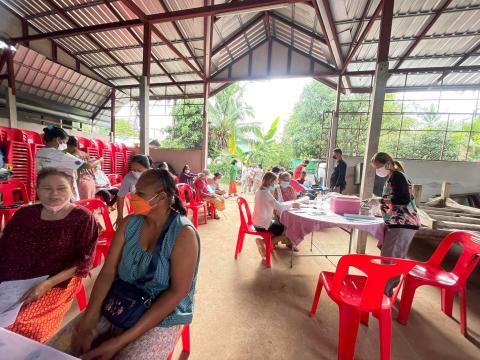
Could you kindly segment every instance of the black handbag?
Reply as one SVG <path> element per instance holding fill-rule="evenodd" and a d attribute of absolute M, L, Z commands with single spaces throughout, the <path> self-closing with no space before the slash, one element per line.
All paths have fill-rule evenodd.
<path fill-rule="evenodd" d="M 102 315 L 111 323 L 118 328 L 127 329 L 135 325 L 144 313 L 148 310 L 155 299 L 150 296 L 147 292 L 143 290 L 145 284 L 153 279 L 157 268 L 158 262 L 157 248 L 162 244 L 166 234 L 172 222 L 178 214 L 172 209 L 163 230 L 159 237 L 146 273 L 144 277 L 138 280 L 133 284 L 118 278 L 113 282 L 110 289 L 103 302 L 102 309 Z"/>

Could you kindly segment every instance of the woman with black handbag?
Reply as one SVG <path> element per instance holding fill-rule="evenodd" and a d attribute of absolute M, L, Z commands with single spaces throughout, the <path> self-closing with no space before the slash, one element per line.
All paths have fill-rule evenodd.
<path fill-rule="evenodd" d="M 113 239 L 108 257 L 95 283 L 88 306 L 78 322 L 70 327 L 75 329 L 73 337 L 73 353 L 87 359 L 166 359 L 175 346 L 182 324 L 188 324 L 192 321 L 193 311 L 193 301 L 199 258 L 199 237 L 191 222 L 185 216 L 185 211 L 178 197 L 174 180 L 166 170 L 152 169 L 143 173 L 136 185 L 136 191 L 131 200 L 135 214 L 128 217 L 120 225 Z M 66 343 L 62 339 L 69 335 L 64 330 L 51 345 L 65 351 L 58 344 Z"/>

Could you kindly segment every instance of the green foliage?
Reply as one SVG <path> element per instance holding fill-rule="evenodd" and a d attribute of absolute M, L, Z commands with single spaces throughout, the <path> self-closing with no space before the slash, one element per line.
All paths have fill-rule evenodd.
<path fill-rule="evenodd" d="M 125 119 L 117 119 L 115 123 L 115 137 L 118 138 L 123 139 L 130 138 L 134 137 L 137 138 L 139 137 L 139 133 L 134 127 L 132 123 Z"/>
<path fill-rule="evenodd" d="M 173 125 L 166 128 L 165 132 L 167 136 L 165 140 L 161 142 L 161 146 L 167 148 L 189 149 L 201 147 L 202 143 L 203 105 L 203 100 L 196 99 L 190 100 L 185 100 L 177 100 L 171 110 L 171 115 L 173 118 Z"/>
<path fill-rule="evenodd" d="M 243 145 L 247 143 L 249 134 L 260 128 L 260 124 L 249 121 L 254 116 L 252 108 L 244 101 L 244 88 L 236 83 L 231 85 L 216 95 L 209 104 L 209 113 L 210 135 L 219 150 L 226 151 L 233 156 L 240 156 L 239 148 Z"/>

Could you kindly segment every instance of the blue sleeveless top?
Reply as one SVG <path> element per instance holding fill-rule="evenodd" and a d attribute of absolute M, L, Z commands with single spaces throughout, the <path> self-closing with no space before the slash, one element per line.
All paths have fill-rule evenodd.
<path fill-rule="evenodd" d="M 143 277 L 146 273 L 153 253 L 142 249 L 139 242 L 140 238 L 140 233 L 144 220 L 144 216 L 136 215 L 131 218 L 126 228 L 125 237 L 125 243 L 121 260 L 118 266 L 118 274 L 121 279 L 132 284 Z M 154 298 L 158 297 L 162 293 L 170 287 L 170 257 L 177 238 L 180 232 L 184 226 L 190 226 L 194 229 L 197 240 L 200 246 L 200 238 L 192 223 L 185 216 L 177 215 L 173 220 L 162 244 L 153 251 L 158 251 L 159 263 L 153 279 L 145 284 L 144 290 Z M 175 325 L 191 323 L 193 315 L 194 301 L 194 296 L 198 267 L 200 256 L 200 247 L 191 288 L 187 295 L 181 301 L 174 310 L 157 325 L 159 327 L 170 327 Z"/>

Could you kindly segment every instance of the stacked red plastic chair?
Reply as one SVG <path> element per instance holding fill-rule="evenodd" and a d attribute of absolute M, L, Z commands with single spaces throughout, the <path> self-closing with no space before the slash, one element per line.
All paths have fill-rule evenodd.
<path fill-rule="evenodd" d="M 112 153 L 111 149 L 106 143 L 102 141 L 97 139 L 95 141 L 97 145 L 98 149 L 98 155 L 104 159 L 104 161 L 102 165 L 102 168 L 105 174 L 109 175 L 112 174 L 116 174 L 113 170 L 114 166 L 113 165 Z"/>
<path fill-rule="evenodd" d="M 0 147 L 5 151 L 5 162 L 13 165 L 13 179 L 20 181 L 25 185 L 30 196 L 34 193 L 34 155 L 33 157 L 31 147 L 27 142 L 27 137 L 22 130 L 12 128 L 0 127 L 0 136 L 1 142 Z"/>
<path fill-rule="evenodd" d="M 414 261 L 376 256 L 351 254 L 343 256 L 339 261 L 335 273 L 324 271 L 320 272 L 316 292 L 310 313 L 312 317 L 316 311 L 323 286 L 331 299 L 338 305 L 339 311 L 338 359 L 345 360 L 354 360 L 356 340 L 360 321 L 368 326 L 369 312 L 379 320 L 380 337 L 380 360 L 389 360 L 391 351 L 392 324 L 391 309 L 395 301 L 405 276 L 415 265 Z M 388 281 L 398 276 L 403 277 L 391 296 L 387 296 L 384 292 Z M 360 270 L 365 275 L 349 275 L 350 267 Z"/>
<path fill-rule="evenodd" d="M 449 234 L 444 238 L 428 261 L 418 263 L 416 267 L 412 269 L 406 278 L 401 300 L 397 321 L 403 325 L 407 324 L 415 292 L 419 286 L 428 285 L 436 287 L 441 289 L 441 309 L 447 316 L 452 317 L 452 312 L 455 293 L 459 295 L 460 309 L 460 325 L 462 335 L 467 336 L 467 292 L 466 283 L 472 272 L 480 260 L 480 236 L 464 231 L 457 231 Z M 442 266 L 443 261 L 448 252 L 455 244 L 461 246 L 462 250 L 452 271 L 446 271 Z"/>
<path fill-rule="evenodd" d="M 0 208 L 0 224 L 2 232 L 4 227 L 12 217 L 14 213 L 18 210 L 21 205 L 29 204 L 29 197 L 25 186 L 23 182 L 18 181 L 9 179 L 10 180 L 0 181 L 0 192 L 2 200 L 2 204 Z"/>
<path fill-rule="evenodd" d="M 123 152 L 123 147 L 118 144 L 112 144 L 112 146 L 115 150 L 114 149 L 115 169 L 114 173 L 119 174 L 117 175 L 125 176 L 127 172 L 127 164 L 126 155 L 124 151 Z"/>
<path fill-rule="evenodd" d="M 33 131 L 26 130 L 22 130 L 26 137 L 26 140 L 30 147 L 31 155 L 32 159 L 31 176 L 34 182 L 36 181 L 36 175 L 37 171 L 36 170 L 35 155 L 37 150 L 45 146 L 44 141 L 41 135 Z M 34 183 L 30 191 L 30 199 L 35 200 L 36 198 L 36 186 Z"/>

